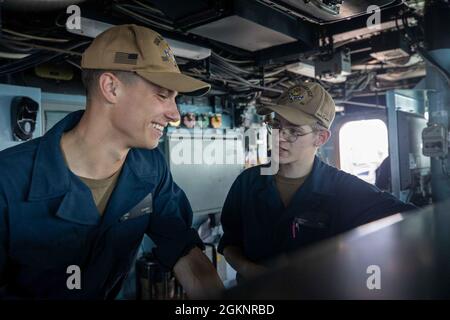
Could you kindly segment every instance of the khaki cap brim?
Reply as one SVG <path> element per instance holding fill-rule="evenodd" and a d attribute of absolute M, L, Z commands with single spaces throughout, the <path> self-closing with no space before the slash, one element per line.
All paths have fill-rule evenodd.
<path fill-rule="evenodd" d="M 174 91 L 188 95 L 195 96 L 201 96 L 209 92 L 211 86 L 207 83 L 188 76 L 181 73 L 171 72 L 149 72 L 141 70 L 136 70 L 135 72 L 142 77 L 147 80 L 161 87 Z"/>
<path fill-rule="evenodd" d="M 303 125 L 313 125 L 319 123 L 318 119 L 308 114 L 307 114 L 300 110 L 289 106 L 281 105 L 275 105 L 271 106 L 267 106 L 258 110 L 257 113 L 261 115 L 266 115 L 274 112 L 278 114 L 288 121 L 296 125 L 302 126 Z"/>

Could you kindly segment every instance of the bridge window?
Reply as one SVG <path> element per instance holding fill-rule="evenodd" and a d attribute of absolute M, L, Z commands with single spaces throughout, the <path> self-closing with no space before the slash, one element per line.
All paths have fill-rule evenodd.
<path fill-rule="evenodd" d="M 340 167 L 342 170 L 354 175 L 372 184 L 375 184 L 375 171 L 381 163 L 388 155 L 388 139 L 387 128 L 384 122 L 378 119 L 372 119 L 370 120 L 361 120 L 349 122 L 343 125 L 339 133 Z"/>

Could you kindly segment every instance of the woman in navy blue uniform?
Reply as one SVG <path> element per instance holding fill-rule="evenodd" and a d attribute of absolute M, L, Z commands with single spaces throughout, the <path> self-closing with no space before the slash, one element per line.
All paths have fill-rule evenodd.
<path fill-rule="evenodd" d="M 245 170 L 232 185 L 223 207 L 221 219 L 224 233 L 220 241 L 218 251 L 223 254 L 228 262 L 237 272 L 237 279 L 252 277 L 263 272 L 272 264 L 279 263 L 285 255 L 307 245 L 333 236 L 361 225 L 395 213 L 415 209 L 413 205 L 405 204 L 388 193 L 384 192 L 354 176 L 323 163 L 316 155 L 318 148 L 327 142 L 330 136 L 329 130 L 335 115 L 335 105 L 331 96 L 318 83 L 302 83 L 286 90 L 275 105 L 259 110 L 260 115 L 275 112 L 275 117 L 269 124 L 274 134 L 278 133 L 279 139 L 275 139 L 272 152 L 277 154 L 278 160 L 267 166 L 258 166 Z"/>

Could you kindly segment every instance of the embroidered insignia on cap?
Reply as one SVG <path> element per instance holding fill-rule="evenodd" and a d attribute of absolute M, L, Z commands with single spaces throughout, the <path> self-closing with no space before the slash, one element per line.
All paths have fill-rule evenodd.
<path fill-rule="evenodd" d="M 157 35 L 154 40 L 154 44 L 158 46 L 159 46 L 160 42 L 164 39 L 159 35 Z"/>
<path fill-rule="evenodd" d="M 304 99 L 304 95 L 303 95 L 300 87 L 295 87 L 288 91 L 289 100 L 292 102 L 297 101 L 301 101 Z"/>
<path fill-rule="evenodd" d="M 164 55 L 162 56 L 162 60 L 166 62 L 168 62 L 169 61 L 173 63 L 176 68 L 177 66 L 176 60 L 172 51 L 168 45 L 163 51 Z"/>
<path fill-rule="evenodd" d="M 114 63 L 123 64 L 137 65 L 138 54 L 136 53 L 130 53 L 120 52 L 116 52 L 114 58 Z"/>

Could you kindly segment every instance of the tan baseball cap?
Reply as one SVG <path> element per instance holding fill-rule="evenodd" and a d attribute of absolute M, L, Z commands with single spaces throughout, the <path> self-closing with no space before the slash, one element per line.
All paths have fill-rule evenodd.
<path fill-rule="evenodd" d="M 318 83 L 302 83 L 289 88 L 284 92 L 273 106 L 268 106 L 258 109 L 258 114 L 265 115 L 275 112 L 290 122 L 297 125 L 310 125 L 319 124 L 329 129 L 335 116 L 335 104 L 329 93 Z"/>
<path fill-rule="evenodd" d="M 164 88 L 186 94 L 195 95 L 202 95 L 207 93 L 210 89 L 210 85 L 204 82 L 185 75 L 180 72 L 173 53 L 168 44 L 160 34 L 148 28 L 131 24 L 126 25 L 114 26 L 97 36 L 83 54 L 81 64 L 81 68 L 86 69 L 117 70 L 134 72 L 149 81 Z"/>

